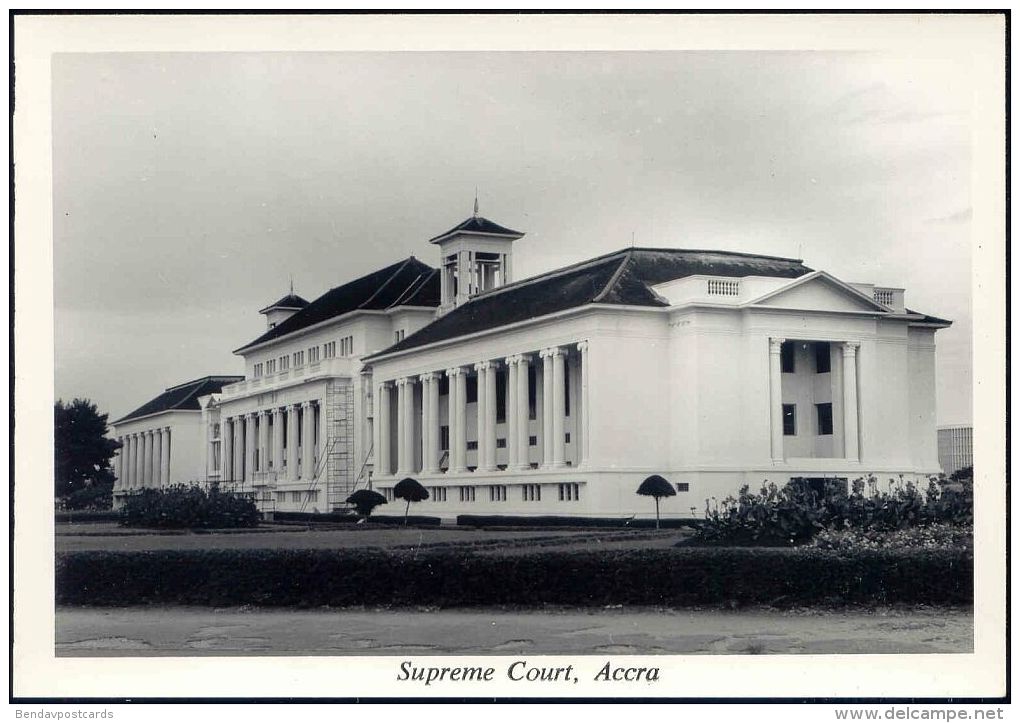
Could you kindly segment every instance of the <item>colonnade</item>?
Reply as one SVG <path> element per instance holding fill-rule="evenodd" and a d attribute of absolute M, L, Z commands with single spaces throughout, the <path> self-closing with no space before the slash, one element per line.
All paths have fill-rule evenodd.
<path fill-rule="evenodd" d="M 444 375 L 448 382 L 449 457 L 446 472 L 463 475 L 470 471 L 467 460 L 468 444 L 467 379 L 472 370 L 477 377 L 477 464 L 473 471 L 488 473 L 497 472 L 497 373 L 502 368 L 506 372 L 505 391 L 507 471 L 530 470 L 529 449 L 530 386 L 529 371 L 532 365 L 542 365 L 542 389 L 535 391 L 536 405 L 540 398 L 543 441 L 543 456 L 540 466 L 544 469 L 559 469 L 567 466 L 565 429 L 566 411 L 566 358 L 575 348 L 580 366 L 579 390 L 574 390 L 572 406 L 580 412 L 571 415 L 578 420 L 575 432 L 581 438 L 574 444 L 578 465 L 588 458 L 588 343 L 583 341 L 575 345 L 551 347 L 465 365 L 375 382 L 375 442 L 377 476 L 441 473 L 440 383 Z M 392 428 L 396 427 L 396 449 L 392 449 Z M 415 412 L 418 399 L 421 413 Z M 395 406 L 396 418 L 391 420 Z"/>
<path fill-rule="evenodd" d="M 117 460 L 116 474 L 119 489 L 138 489 L 165 486 L 170 482 L 170 465 L 171 431 L 168 426 L 120 436 L 118 440 L 122 445 Z"/>
<path fill-rule="evenodd" d="M 316 442 L 316 421 L 321 407 L 311 400 L 221 418 L 222 447 L 220 479 L 224 481 L 238 481 L 253 482 L 283 480 L 314 479 L 320 456 Z M 320 441 L 325 435 L 319 430 Z"/>

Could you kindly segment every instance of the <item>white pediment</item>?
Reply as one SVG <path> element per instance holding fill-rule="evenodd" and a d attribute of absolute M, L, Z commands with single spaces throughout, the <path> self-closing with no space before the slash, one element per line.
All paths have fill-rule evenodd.
<path fill-rule="evenodd" d="M 817 271 L 797 279 L 779 288 L 748 302 L 748 305 L 803 310 L 850 312 L 889 313 L 891 309 L 875 301 L 851 286 L 822 271 Z"/>

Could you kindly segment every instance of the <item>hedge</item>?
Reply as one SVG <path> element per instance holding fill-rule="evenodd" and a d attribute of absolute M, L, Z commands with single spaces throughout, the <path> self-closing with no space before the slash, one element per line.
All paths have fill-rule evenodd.
<path fill-rule="evenodd" d="M 566 527 L 570 528 L 583 527 L 631 528 L 656 528 L 656 519 L 612 518 L 592 518 L 572 516 L 514 516 L 492 515 L 459 515 L 456 519 L 458 525 L 489 528 L 494 527 Z M 691 526 L 691 521 L 682 519 L 661 519 L 661 528 L 679 528 Z"/>
<path fill-rule="evenodd" d="M 56 561 L 56 604 L 111 606 L 154 604 L 221 606 L 242 605 L 307 607 L 318 606 L 518 606 L 567 605 L 571 606 L 644 605 L 673 607 L 757 604 L 781 607 L 817 604 L 972 604 L 973 556 L 962 550 L 879 550 L 850 555 L 811 548 L 777 549 L 731 548 L 660 548 L 642 550 L 598 551 L 543 551 L 521 555 L 479 554 L 457 549 L 390 551 L 363 549 L 339 550 L 165 550 L 140 552 L 102 551 L 60 553 Z"/>
<path fill-rule="evenodd" d="M 107 510 L 101 511 L 79 510 L 63 510 L 61 511 L 56 511 L 54 519 L 56 523 L 95 523 L 120 522 L 124 519 L 121 511 Z"/>
<path fill-rule="evenodd" d="M 273 513 L 274 522 L 330 523 L 357 524 L 362 518 L 355 514 L 343 513 L 322 513 L 279 511 Z M 442 523 L 439 517 L 409 515 L 407 519 L 407 526 L 438 526 Z M 371 524 L 375 523 L 391 525 L 404 525 L 404 516 L 372 515 L 365 522 Z"/>

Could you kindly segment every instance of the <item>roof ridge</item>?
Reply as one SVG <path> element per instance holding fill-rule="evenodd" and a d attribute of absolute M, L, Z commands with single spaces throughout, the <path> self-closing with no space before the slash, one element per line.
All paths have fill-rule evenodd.
<path fill-rule="evenodd" d="M 397 276 L 415 257 L 412 255 L 398 264 L 398 268 L 380 285 L 376 289 L 374 293 L 370 295 L 367 299 L 360 304 L 355 308 L 363 309 L 380 294 L 382 290 L 388 286 Z"/>
<path fill-rule="evenodd" d="M 681 248 L 659 247 L 630 247 L 630 251 L 665 252 L 696 253 L 712 253 L 724 255 L 796 262 L 803 263 L 803 259 L 797 258 L 767 255 L 748 252 L 742 252 L 719 249 L 695 249 Z"/>
<path fill-rule="evenodd" d="M 632 248 L 627 250 L 622 258 L 619 266 L 611 276 L 602 290 L 591 300 L 595 303 L 602 301 L 609 292 L 616 284 L 623 271 L 632 259 L 634 249 Z"/>
<path fill-rule="evenodd" d="M 612 257 L 623 253 L 630 249 L 623 249 L 554 269 L 517 281 L 475 294 L 469 301 L 480 298 L 494 296 L 505 291 L 515 289 L 541 280 L 545 280 L 607 261 Z"/>

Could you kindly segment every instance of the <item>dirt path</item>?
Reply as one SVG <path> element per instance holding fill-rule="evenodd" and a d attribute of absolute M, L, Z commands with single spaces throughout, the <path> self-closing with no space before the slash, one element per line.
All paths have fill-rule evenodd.
<path fill-rule="evenodd" d="M 56 615 L 56 654 L 62 656 L 264 655 L 533 654 L 739 654 L 968 653 L 973 649 L 973 618 L 970 610 L 879 611 L 875 612 L 667 611 L 619 609 L 596 611 L 511 611 L 455 610 L 434 611 L 263 610 L 188 608 L 59 608 Z"/>

